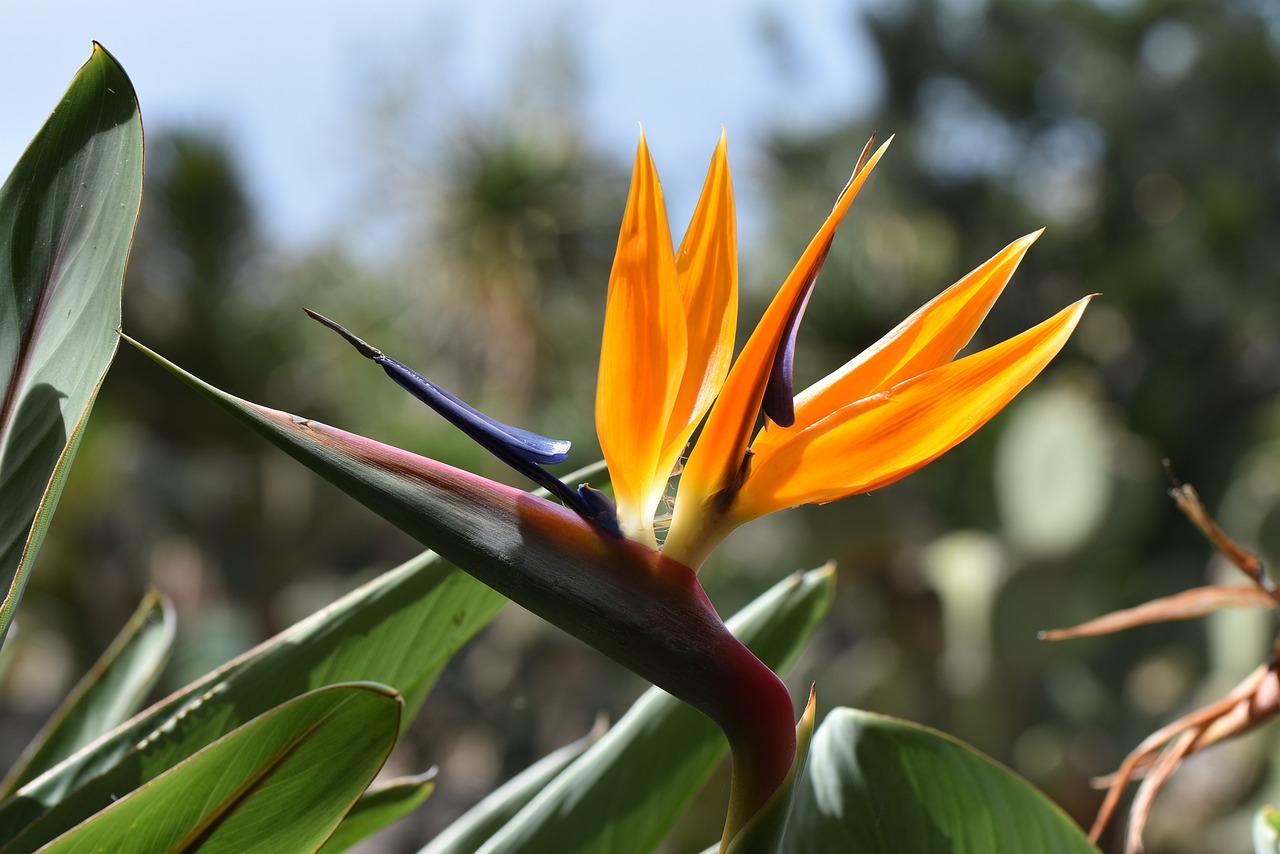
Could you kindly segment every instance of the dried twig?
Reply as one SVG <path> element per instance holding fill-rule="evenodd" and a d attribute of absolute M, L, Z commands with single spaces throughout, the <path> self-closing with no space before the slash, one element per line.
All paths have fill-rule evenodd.
<path fill-rule="evenodd" d="M 1186 517 L 1200 529 L 1213 546 L 1235 567 L 1247 576 L 1263 591 L 1270 595 L 1276 604 L 1280 605 L 1276 587 L 1266 575 L 1261 561 L 1257 555 L 1242 548 L 1222 530 L 1205 508 L 1194 488 L 1189 484 L 1179 484 L 1168 491 Z"/>
<path fill-rule="evenodd" d="M 1253 584 L 1219 585 L 1200 587 L 1157 599 L 1131 608 L 1115 611 L 1073 627 L 1042 631 L 1038 636 L 1045 640 L 1062 640 L 1106 634 L 1142 625 L 1190 619 L 1206 615 L 1222 608 L 1275 608 L 1276 603 L 1273 597 Z"/>
<path fill-rule="evenodd" d="M 1142 780 L 1131 806 L 1125 840 L 1125 854 L 1140 854 L 1143 849 L 1142 835 L 1156 797 L 1185 759 L 1226 739 L 1241 735 L 1280 714 L 1280 637 L 1276 639 L 1271 659 L 1253 672 L 1222 699 L 1194 711 L 1159 729 L 1130 752 L 1113 775 L 1098 781 L 1109 789 L 1089 834 L 1095 843 L 1113 816 L 1128 782 Z M 1182 511 L 1228 561 L 1250 579 L 1251 584 L 1200 587 L 1105 615 L 1071 628 L 1041 632 L 1042 639 L 1057 640 L 1105 634 L 1146 624 L 1199 617 L 1225 607 L 1267 607 L 1280 609 L 1280 592 L 1267 576 L 1260 558 L 1232 540 L 1209 514 L 1192 486 L 1178 482 L 1168 492 Z"/>

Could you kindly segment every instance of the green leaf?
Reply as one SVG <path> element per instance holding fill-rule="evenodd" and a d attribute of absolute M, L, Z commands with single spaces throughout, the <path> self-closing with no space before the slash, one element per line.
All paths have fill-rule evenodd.
<path fill-rule="evenodd" d="M 967 746 L 942 733 L 911 723 L 858 710 L 837 708 L 826 717 L 814 737 L 805 774 L 798 783 L 782 847 L 783 854 L 805 854 L 816 851 L 855 851 L 865 854 L 880 852 L 1010 854 L 1097 851 L 1083 832 L 1061 809 L 1023 779 Z"/>
<path fill-rule="evenodd" d="M 118 344 L 123 272 L 140 204 L 143 152 L 141 121 L 134 91 L 122 68 L 96 43 L 93 52 L 0 191 L 0 589 L 8 591 L 0 605 L 0 642 L 6 635 L 59 497 L 88 413 Z"/>
<path fill-rule="evenodd" d="M 1280 854 L 1280 812 L 1274 807 L 1269 805 L 1263 807 L 1255 813 L 1252 825 L 1252 837 L 1255 854 Z"/>
<path fill-rule="evenodd" d="M 155 683 L 168 659 L 174 636 L 174 618 L 171 604 L 161 593 L 151 590 L 145 597 L 122 631 L 98 661 L 69 694 L 0 785 L 0 798 L 9 796 L 20 786 L 46 771 L 119 724 L 135 712 Z"/>
<path fill-rule="evenodd" d="M 590 734 L 552 752 L 526 768 L 499 788 L 488 795 L 454 822 L 421 850 L 420 854 L 470 854 L 514 816 L 558 775 L 599 739 L 601 734 L 594 731 Z"/>
<path fill-rule="evenodd" d="M 26 851 L 36 847 L 102 809 L 246 721 L 306 691 L 333 683 L 367 680 L 389 685 L 405 697 L 406 721 L 419 706 L 450 657 L 506 603 L 501 596 L 427 553 L 384 575 L 180 691 L 24 787 L 0 809 L 0 847 L 22 832 Z M 23 831 L 44 814 L 40 825 Z"/>
<path fill-rule="evenodd" d="M 405 816 L 421 805 L 434 792 L 436 771 L 432 769 L 420 775 L 398 778 L 370 786 L 360 797 L 321 849 L 321 854 L 338 854 Z"/>
<path fill-rule="evenodd" d="M 606 735 L 583 755 L 478 850 L 485 852 L 605 852 L 623 854 L 652 851 L 726 753 L 725 738 L 710 720 L 656 687 L 645 693 Z M 793 662 L 830 606 L 835 574 L 830 566 L 784 579 L 727 622 L 732 632 L 768 666 L 782 672 Z"/>
<path fill-rule="evenodd" d="M 203 854 L 240 854 L 251 851 L 314 851 L 321 846 L 384 763 L 398 735 L 402 702 L 394 691 L 376 684 L 333 685 L 307 694 L 270 711 L 239 728 L 65 834 L 41 850 L 47 854 L 95 851 L 128 851 L 136 854 L 199 851 Z"/>

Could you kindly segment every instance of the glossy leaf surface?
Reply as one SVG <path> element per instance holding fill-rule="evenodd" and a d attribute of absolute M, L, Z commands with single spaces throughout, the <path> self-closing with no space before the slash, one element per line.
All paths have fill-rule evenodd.
<path fill-rule="evenodd" d="M 406 719 L 418 708 L 450 656 L 506 603 L 499 595 L 427 553 L 383 575 L 139 715 L 96 744 L 28 784 L 0 808 L 0 846 L 45 815 L 44 822 L 28 831 L 42 842 L 48 841 L 252 718 L 296 696 L 325 685 L 366 679 L 389 685 L 405 697 Z"/>
<path fill-rule="evenodd" d="M 200 851 L 204 854 L 241 854 L 252 851 L 306 852 L 318 850 L 381 767 L 398 737 L 402 700 L 386 687 L 368 683 L 325 687 L 288 702 L 242 726 L 41 849 L 47 854 L 94 851 L 157 854 Z"/>
<path fill-rule="evenodd" d="M 407 815 L 424 803 L 434 790 L 436 773 L 434 769 L 425 773 L 408 777 L 397 778 L 370 786 L 359 798 L 320 850 L 320 854 L 338 854 Z"/>
<path fill-rule="evenodd" d="M 1083 831 L 1044 795 L 1014 773 L 945 734 L 912 723 L 862 711 L 838 707 L 827 716 L 815 734 L 805 774 L 799 782 L 781 851 L 785 854 L 820 851 L 855 851 L 865 854 L 912 852 L 916 854 L 1000 854 L 1096 852 Z"/>
<path fill-rule="evenodd" d="M 88 414 L 117 346 L 123 274 L 140 204 L 143 151 L 142 126 L 134 91 L 122 68 L 97 44 L 92 54 L 0 190 L 0 591 L 0 641 L 6 635 L 55 507 Z"/>
<path fill-rule="evenodd" d="M 519 773 L 488 795 L 434 838 L 419 854 L 472 854 L 566 768 L 570 766 L 598 738 L 598 734 L 592 734 L 566 745 L 548 754 Z"/>

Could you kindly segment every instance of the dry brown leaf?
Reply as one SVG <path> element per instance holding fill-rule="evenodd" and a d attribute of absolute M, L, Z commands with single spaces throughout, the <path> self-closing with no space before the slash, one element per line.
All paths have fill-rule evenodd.
<path fill-rule="evenodd" d="M 1129 821 L 1125 838 L 1125 854 L 1141 854 L 1144 850 L 1142 836 L 1156 796 L 1190 753 L 1194 752 L 1193 748 L 1198 732 L 1194 730 L 1188 730 L 1164 748 L 1139 787 L 1130 810 Z"/>
<path fill-rule="evenodd" d="M 1167 744 L 1176 737 L 1180 741 L 1190 735 L 1189 744 L 1179 760 L 1200 751 L 1223 739 L 1247 731 L 1277 713 L 1278 678 L 1274 663 L 1256 669 L 1225 697 L 1178 719 L 1150 735 L 1128 754 L 1117 771 L 1105 780 L 1109 790 L 1090 830 L 1090 839 L 1097 843 L 1103 830 L 1110 820 L 1128 783 L 1145 771 L 1144 785 L 1157 770 L 1152 763 L 1158 764 Z M 1163 784 L 1162 781 L 1150 795 L 1151 799 Z M 1222 726 L 1215 726 L 1219 720 L 1225 721 Z"/>
<path fill-rule="evenodd" d="M 1275 599 L 1276 589 L 1266 576 L 1260 559 L 1254 554 L 1242 548 L 1226 534 L 1207 511 L 1194 488 L 1189 484 L 1183 484 L 1169 490 L 1169 494 L 1189 520 L 1198 527 L 1214 547 L 1234 566 Z"/>
<path fill-rule="evenodd" d="M 1276 603 L 1272 596 L 1252 584 L 1218 585 L 1195 588 L 1126 609 L 1118 610 L 1070 628 L 1042 631 L 1038 636 L 1044 640 L 1061 640 L 1106 634 L 1142 625 L 1200 617 L 1222 608 L 1274 608 Z"/>

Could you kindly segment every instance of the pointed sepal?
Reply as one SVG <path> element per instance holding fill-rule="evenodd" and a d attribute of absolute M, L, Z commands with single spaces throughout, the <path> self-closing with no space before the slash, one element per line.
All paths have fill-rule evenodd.
<path fill-rule="evenodd" d="M 627 536 L 649 545 L 655 544 L 651 520 L 671 470 L 661 471 L 668 421 L 676 404 L 688 356 L 688 340 L 675 260 L 661 186 L 643 134 L 636 152 L 632 181 L 609 284 L 595 407 L 598 438 L 610 470 L 622 528 Z"/>

